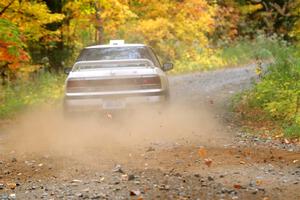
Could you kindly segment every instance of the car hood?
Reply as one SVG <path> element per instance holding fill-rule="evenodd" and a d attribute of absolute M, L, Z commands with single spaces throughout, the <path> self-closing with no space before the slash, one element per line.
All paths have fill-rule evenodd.
<path fill-rule="evenodd" d="M 157 74 L 157 69 L 152 67 L 123 67 L 121 68 L 105 68 L 89 70 L 83 70 L 79 71 L 71 72 L 68 77 L 70 79 L 81 79 L 100 78 L 112 78 L 117 77 L 115 78 L 128 77 L 136 77 L 152 75 Z"/>

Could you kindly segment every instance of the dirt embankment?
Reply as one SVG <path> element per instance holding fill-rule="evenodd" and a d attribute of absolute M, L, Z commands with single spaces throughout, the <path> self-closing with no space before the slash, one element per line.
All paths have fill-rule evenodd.
<path fill-rule="evenodd" d="M 151 109 L 143 109 L 136 112 L 114 114 L 104 117 L 77 118 L 70 121 L 63 118 L 59 110 L 41 109 L 25 113 L 13 124 L 0 129 L 0 199 L 139 199 L 279 199 L 300 199 L 300 155 L 299 147 L 289 144 L 281 144 L 268 140 L 263 140 L 232 129 L 231 125 L 227 120 L 230 116 L 226 109 L 229 103 L 229 99 L 233 94 L 250 85 L 251 79 L 255 78 L 254 68 L 250 66 L 246 68 L 240 68 L 170 77 L 172 104 L 167 108 L 159 112 Z"/>

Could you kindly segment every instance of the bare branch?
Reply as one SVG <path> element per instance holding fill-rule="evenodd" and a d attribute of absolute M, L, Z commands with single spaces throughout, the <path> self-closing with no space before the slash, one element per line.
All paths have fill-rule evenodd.
<path fill-rule="evenodd" d="M 270 2 L 271 7 L 273 7 L 280 15 L 285 16 L 289 16 L 288 12 L 287 14 L 286 11 L 286 10 L 288 2 L 285 2 L 283 6 L 284 7 L 280 7 L 277 3 L 274 3 Z"/>
<path fill-rule="evenodd" d="M 9 4 L 3 8 L 0 12 L 0 17 L 3 13 L 4 14 L 5 11 L 11 6 L 14 1 L 15 0 L 11 0 Z"/>

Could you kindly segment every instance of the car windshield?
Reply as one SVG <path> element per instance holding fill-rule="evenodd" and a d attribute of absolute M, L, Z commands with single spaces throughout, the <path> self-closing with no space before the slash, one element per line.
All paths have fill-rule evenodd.
<path fill-rule="evenodd" d="M 155 66 L 160 67 L 159 61 L 158 60 L 151 49 L 145 46 L 133 46 L 129 47 L 116 47 L 94 48 L 87 48 L 82 51 L 79 56 L 76 62 L 81 61 L 88 61 L 107 60 L 119 60 L 140 59 L 147 59 L 151 61 Z"/>

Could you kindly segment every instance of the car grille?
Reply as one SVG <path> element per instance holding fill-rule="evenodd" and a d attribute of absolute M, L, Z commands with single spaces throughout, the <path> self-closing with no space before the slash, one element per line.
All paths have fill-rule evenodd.
<path fill-rule="evenodd" d="M 147 89 L 160 89 L 161 87 L 161 82 L 160 77 L 156 76 L 152 76 L 150 77 L 129 78 L 115 79 L 100 79 L 80 80 L 72 79 L 68 80 L 66 88 L 68 93 L 87 92 L 103 92 L 124 91 L 140 90 Z"/>

